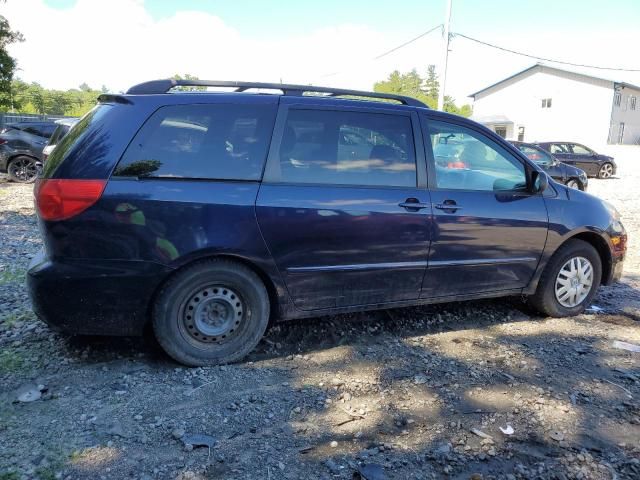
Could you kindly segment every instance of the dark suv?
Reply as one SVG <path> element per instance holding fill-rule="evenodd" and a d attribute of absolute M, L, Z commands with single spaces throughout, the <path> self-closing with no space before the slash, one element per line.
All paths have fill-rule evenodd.
<path fill-rule="evenodd" d="M 42 152 L 57 125 L 53 122 L 21 122 L 6 125 L 0 132 L 0 172 L 6 172 L 12 181 L 23 183 L 30 183 L 34 181 L 42 164 Z"/>
<path fill-rule="evenodd" d="M 140 334 L 149 321 L 161 345 L 175 359 L 191 366 L 239 360 L 258 344 L 270 321 L 420 304 L 524 294 L 544 314 L 559 316 L 580 314 L 593 298 L 598 286 L 619 279 L 626 250 L 626 233 L 614 208 L 597 198 L 554 182 L 520 151 L 484 127 L 461 117 L 428 109 L 418 101 L 397 95 L 279 84 L 162 80 L 137 85 L 123 95 L 101 95 L 98 106 L 79 121 L 51 154 L 36 185 L 36 205 L 45 248 L 31 263 L 28 273 L 30 295 L 37 315 L 54 327 L 80 334 Z M 175 86 L 228 87 L 232 92 L 171 92 Z"/>

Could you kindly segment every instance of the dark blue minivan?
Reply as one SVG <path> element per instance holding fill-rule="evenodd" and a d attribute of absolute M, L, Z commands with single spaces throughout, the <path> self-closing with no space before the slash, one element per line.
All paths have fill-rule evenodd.
<path fill-rule="evenodd" d="M 187 365 L 209 365 L 239 360 L 257 345 L 270 321 L 401 306 L 522 294 L 542 313 L 554 316 L 579 315 L 593 298 L 599 285 L 620 279 L 628 239 L 614 207 L 590 195 L 554 182 L 520 151 L 489 130 L 465 118 L 434 111 L 414 99 L 396 95 L 306 86 L 257 83 L 159 80 L 134 86 L 124 95 L 101 95 L 98 105 L 74 127 L 51 154 L 34 190 L 44 248 L 27 271 L 29 289 L 35 312 L 52 327 L 78 334 L 136 335 L 150 322 L 161 346 L 175 359 Z"/>

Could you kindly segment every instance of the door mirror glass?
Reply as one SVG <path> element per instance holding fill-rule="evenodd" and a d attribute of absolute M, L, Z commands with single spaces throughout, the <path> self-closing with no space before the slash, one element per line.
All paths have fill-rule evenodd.
<path fill-rule="evenodd" d="M 548 188 L 549 184 L 548 176 L 543 172 L 533 171 L 532 176 L 532 184 L 534 193 L 539 193 L 544 192 Z"/>

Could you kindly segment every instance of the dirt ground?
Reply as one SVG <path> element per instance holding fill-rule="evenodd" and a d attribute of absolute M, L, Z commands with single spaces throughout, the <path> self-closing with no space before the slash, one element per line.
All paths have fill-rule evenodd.
<path fill-rule="evenodd" d="M 640 354 L 615 347 L 615 340 L 640 345 L 640 194 L 640 149 L 628 148 L 615 153 L 621 165 L 617 179 L 591 180 L 590 191 L 616 205 L 631 236 L 624 282 L 601 290 L 594 304 L 604 310 L 569 319 L 541 318 L 516 299 L 450 304 L 292 322 L 272 328 L 256 350 L 242 363 L 212 368 L 185 369 L 169 359 L 150 338 L 75 338 L 55 334 L 33 316 L 24 287 L 24 269 L 40 246 L 32 205 L 31 188 L 0 181 L 0 480 L 35 479 L 350 479 L 359 469 L 368 480 L 426 478 L 479 479 L 605 479 L 640 478 Z"/>

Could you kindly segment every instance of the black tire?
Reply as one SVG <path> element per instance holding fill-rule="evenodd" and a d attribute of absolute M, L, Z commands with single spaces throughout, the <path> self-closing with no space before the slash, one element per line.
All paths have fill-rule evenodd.
<path fill-rule="evenodd" d="M 8 177 L 13 181 L 19 183 L 33 183 L 36 179 L 38 175 L 38 161 L 34 158 L 22 155 L 21 156 L 17 156 L 10 160 L 7 169 Z"/>
<path fill-rule="evenodd" d="M 584 191 L 584 186 L 581 181 L 577 178 L 570 178 L 566 181 L 565 185 L 569 187 L 569 188 L 573 188 L 577 189 L 581 191 Z M 574 188 L 573 184 L 574 185 L 576 186 Z"/>
<path fill-rule="evenodd" d="M 270 310 L 268 293 L 263 283 L 255 273 L 244 265 L 224 259 L 212 259 L 197 263 L 178 272 L 166 282 L 158 294 L 153 309 L 153 327 L 157 340 L 165 351 L 178 362 L 190 366 L 208 366 L 235 362 L 247 355 L 260 341 L 268 325 Z"/>
<path fill-rule="evenodd" d="M 568 241 L 557 250 L 549 261 L 541 277 L 535 294 L 529 297 L 529 301 L 532 306 L 542 313 L 554 317 L 562 317 L 578 315 L 590 304 L 596 294 L 601 281 L 602 267 L 600 256 L 592 245 L 582 240 L 574 239 Z M 562 267 L 570 260 L 578 257 L 583 257 L 591 263 L 593 271 L 593 275 L 591 287 L 585 298 L 578 304 L 572 307 L 563 306 L 556 296 L 556 281 Z"/>
<path fill-rule="evenodd" d="M 610 163 L 604 163 L 600 168 L 598 172 L 597 177 L 600 179 L 605 179 L 610 178 L 612 177 L 613 165 Z"/>

